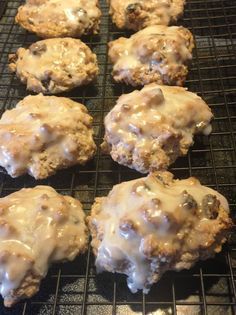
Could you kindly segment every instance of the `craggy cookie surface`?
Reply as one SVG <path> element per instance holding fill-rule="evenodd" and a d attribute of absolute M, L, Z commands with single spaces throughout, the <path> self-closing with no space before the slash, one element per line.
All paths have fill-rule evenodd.
<path fill-rule="evenodd" d="M 144 87 L 142 90 L 122 95 L 118 100 L 114 108 L 109 112 L 105 118 L 105 131 L 104 142 L 102 146 L 104 150 L 111 154 L 112 158 L 119 163 L 127 166 L 143 173 L 167 168 L 172 163 L 180 156 L 187 154 L 188 149 L 193 143 L 193 135 L 196 133 L 203 133 L 207 135 L 211 132 L 211 127 L 210 122 L 213 116 L 209 107 L 200 97 L 192 93 L 181 87 L 161 86 L 153 83 Z"/>
<path fill-rule="evenodd" d="M 98 32 L 100 22 L 101 12 L 98 5 L 98 0 L 27 0 L 25 4 L 19 7 L 16 17 L 16 22 L 29 31 L 34 32 L 39 36 L 44 38 L 59 37 L 79 37 L 85 34 L 96 33 Z"/>
<path fill-rule="evenodd" d="M 98 198 L 93 206 L 91 215 L 88 219 L 92 237 L 92 245 L 96 260 L 97 272 L 104 271 L 123 273 L 128 276 L 128 285 L 131 291 L 135 292 L 140 289 L 147 293 L 153 283 L 157 282 L 165 271 L 170 270 L 178 271 L 185 268 L 189 269 L 197 260 L 209 258 L 221 250 L 222 245 L 226 240 L 226 235 L 232 224 L 228 211 L 228 204 L 225 198 L 217 192 L 200 184 L 198 180 L 194 178 L 182 180 L 173 180 L 171 174 L 166 172 L 127 182 L 114 186 L 108 197 Z"/>
<path fill-rule="evenodd" d="M 18 103 L 15 109 L 6 111 L 3 115 L 0 121 L 0 165 L 6 168 L 7 172 L 13 177 L 28 173 L 37 179 L 45 178 L 55 173 L 57 170 L 77 164 L 84 164 L 94 155 L 96 148 L 93 138 L 92 122 L 92 118 L 88 113 L 86 107 L 67 98 L 52 96 L 44 96 L 41 94 L 34 96 L 28 96 Z"/>
<path fill-rule="evenodd" d="M 110 13 L 112 17 L 113 23 L 115 23 L 118 28 L 123 29 L 123 28 L 130 29 L 136 31 L 151 25 L 168 25 L 171 23 L 176 22 L 179 17 L 183 14 L 185 0 L 120 0 L 110 0 Z"/>
<path fill-rule="evenodd" d="M 153 82 L 160 84 L 175 85 L 183 85 L 188 72 L 187 64 L 192 59 L 193 39 L 191 32 L 186 28 L 174 26 L 170 27 L 157 25 L 148 27 L 136 33 L 129 38 L 122 37 L 109 43 L 109 57 L 113 65 L 113 71 L 112 73 L 115 81 L 119 82 L 123 82 L 134 86 L 143 85 Z"/>
<path fill-rule="evenodd" d="M 20 300 L 32 296 L 38 291 L 41 279 L 45 277 L 51 263 L 68 260 L 72 260 L 80 253 L 84 252 L 87 248 L 88 237 L 87 230 L 84 220 L 84 214 L 80 202 L 69 196 L 64 196 L 57 193 L 53 188 L 46 186 L 36 186 L 35 188 L 23 189 L 8 196 L 0 199 L 0 272 L 0 292 L 3 298 L 5 306 L 11 306 Z"/>
<path fill-rule="evenodd" d="M 9 67 L 12 72 L 16 72 L 16 75 L 20 78 L 21 82 L 27 85 L 27 89 L 37 93 L 54 94 L 69 90 L 75 87 L 87 84 L 94 80 L 98 73 L 98 68 L 96 55 L 91 52 L 90 48 L 78 39 L 66 38 L 53 38 L 39 41 L 31 45 L 29 49 L 19 48 L 16 53 L 9 56 L 10 63 Z"/>

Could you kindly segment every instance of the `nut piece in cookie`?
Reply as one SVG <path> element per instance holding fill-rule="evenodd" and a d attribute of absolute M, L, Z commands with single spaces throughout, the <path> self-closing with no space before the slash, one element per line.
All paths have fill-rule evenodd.
<path fill-rule="evenodd" d="M 159 84 L 176 85 L 180 86 L 184 84 L 188 71 L 187 65 L 192 58 L 192 51 L 194 46 L 193 41 L 193 37 L 190 31 L 183 27 L 172 26 L 172 27 L 154 25 L 146 28 L 136 33 L 129 38 L 122 37 L 109 43 L 109 57 L 113 65 L 113 77 L 116 82 L 123 82 L 135 86 L 143 85 L 154 82 Z"/>
<path fill-rule="evenodd" d="M 55 94 L 70 90 L 78 86 L 89 84 L 91 82 L 95 79 L 98 73 L 97 57 L 92 52 L 88 46 L 78 39 L 66 38 L 53 38 L 36 42 L 27 49 L 23 48 L 19 48 L 16 53 L 9 55 L 9 69 L 16 74 L 22 83 L 26 84 L 27 89 L 36 93 Z"/>
<path fill-rule="evenodd" d="M 67 260 L 72 261 L 78 254 L 82 253 L 87 249 L 88 239 L 88 232 L 85 223 L 85 216 L 80 202 L 72 197 L 60 195 L 52 188 L 48 186 L 35 186 L 37 187 L 26 189 L 22 189 L 5 197 L 0 199 L 0 267 L 1 271 L 0 276 L 0 293 L 3 297 L 5 306 L 10 307 L 22 299 L 29 298 L 39 291 L 40 281 L 46 276 L 49 266 L 53 263 Z"/>
<path fill-rule="evenodd" d="M 75 102 L 67 98 L 52 96 L 44 96 L 40 94 L 33 96 L 28 96 L 18 103 L 15 108 L 7 111 L 3 114 L 0 120 L 0 165 L 6 169 L 9 175 L 16 177 L 28 173 L 36 179 L 42 179 L 54 174 L 57 170 L 79 164 L 84 164 L 95 155 L 96 147 L 93 138 L 92 119 L 84 105 Z"/>
<path fill-rule="evenodd" d="M 15 19 L 17 23 L 27 30 L 35 33 L 42 38 L 65 37 L 79 37 L 88 34 L 97 34 L 99 29 L 101 13 L 99 6 L 98 0 L 46 0 L 48 1 L 40 0 L 26 0 L 25 4 L 19 7 L 18 12 Z"/>
<path fill-rule="evenodd" d="M 134 293 L 140 290 L 147 294 L 153 283 L 157 282 L 165 271 L 170 270 L 178 271 L 191 268 L 199 260 L 204 260 L 213 256 L 221 250 L 222 245 L 226 239 L 232 224 L 229 214 L 229 209 L 227 201 L 220 193 L 200 184 L 196 178 L 190 178 L 183 180 L 174 180 L 172 175 L 168 172 L 151 174 L 145 178 L 124 182 L 113 187 L 107 197 L 97 198 L 92 208 L 91 214 L 88 218 L 89 227 L 92 235 L 92 246 L 96 259 L 97 272 L 104 271 L 123 273 L 128 276 L 127 282 L 130 290 Z"/>
<path fill-rule="evenodd" d="M 110 7 L 109 12 L 112 18 L 113 23 L 120 29 L 130 29 L 136 31 L 152 25 L 168 25 L 175 22 L 182 16 L 184 8 L 185 0 L 121 0 L 110 0 Z"/>
<path fill-rule="evenodd" d="M 147 173 L 153 171 L 166 169 L 180 156 L 187 154 L 189 148 L 193 143 L 193 136 L 197 133 L 201 133 L 208 135 L 211 131 L 211 127 L 210 122 L 213 117 L 211 110 L 205 102 L 198 96 L 181 87 L 176 87 L 153 84 L 145 86 L 141 91 L 137 90 L 131 93 L 122 95 L 118 100 L 113 109 L 109 112 L 105 118 L 105 133 L 102 148 L 106 150 L 116 162 L 134 169 L 142 173 Z"/>

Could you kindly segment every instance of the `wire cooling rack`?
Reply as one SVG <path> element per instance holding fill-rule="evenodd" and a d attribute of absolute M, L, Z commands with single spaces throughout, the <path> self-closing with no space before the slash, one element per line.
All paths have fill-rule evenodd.
<path fill-rule="evenodd" d="M 114 314 L 125 315 L 136 314 L 171 315 L 226 314 L 236 314 L 236 293 L 234 277 L 236 270 L 236 241 L 233 236 L 222 252 L 214 259 L 199 263 L 191 270 L 177 273 L 171 272 L 166 273 L 158 284 L 154 285 L 149 295 L 131 294 L 126 287 L 125 277 L 120 275 L 104 274 L 96 276 L 91 248 L 83 257 L 77 258 L 74 262 L 53 266 L 41 286 L 40 292 L 30 300 L 23 302 L 9 310 L 5 309 L 0 301 L 0 314 L 21 315 L 56 314 L 69 315 L 80 314 L 95 315 Z M 236 210 L 236 90 L 235 86 L 236 80 L 236 0 L 187 0 L 184 17 L 180 23 L 191 30 L 195 37 L 196 47 L 190 72 L 186 85 L 190 90 L 198 93 L 208 102 L 214 113 L 213 132 L 210 137 L 197 136 L 194 146 L 186 157 L 179 158 L 170 170 L 180 179 L 195 175 L 202 183 L 218 190 L 228 198 L 233 216 Z M 44 181 L 36 181 L 27 176 L 12 180 L 2 169 L 0 173 L 0 194 L 4 196 L 23 187 L 31 187 L 37 184 L 49 184 L 61 193 L 70 195 L 81 200 L 87 213 L 90 209 L 95 196 L 105 196 L 113 185 L 122 181 L 140 177 L 138 173 L 114 163 L 109 156 L 102 155 L 99 148 L 96 157 L 84 167 L 75 167 L 59 172 L 54 176 Z M 107 56 L 107 42 L 126 34 L 117 30 L 112 24 L 108 15 L 108 8 L 105 1 L 101 1 L 101 8 L 103 12 L 100 35 L 82 38 L 98 56 L 100 73 L 96 84 L 74 90 L 64 95 L 85 104 L 94 118 L 94 126 L 97 145 L 101 144 L 103 133 L 103 117 L 113 107 L 118 96 L 122 93 L 132 91 L 127 87 L 113 83 L 111 76 L 111 68 Z M 21 1 L 9 1 L 4 14 L 0 21 L 0 100 L 1 112 L 13 107 L 21 99 L 27 95 L 25 88 L 16 77 L 8 72 L 7 63 L 8 54 L 14 52 L 21 46 L 27 46 L 37 40 L 36 36 L 28 33 L 14 24 L 14 16 Z M 5 1 L 0 0 L 0 8 L 3 8 Z"/>

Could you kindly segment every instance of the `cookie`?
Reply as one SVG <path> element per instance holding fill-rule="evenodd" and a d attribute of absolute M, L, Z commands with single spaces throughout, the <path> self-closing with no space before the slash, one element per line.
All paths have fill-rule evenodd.
<path fill-rule="evenodd" d="M 201 97 L 181 87 L 162 86 L 153 83 L 145 86 L 141 91 L 137 90 L 131 93 L 122 95 L 118 100 L 114 108 L 109 112 L 105 118 L 105 132 L 104 141 L 102 147 L 105 152 L 110 153 L 111 157 L 118 163 L 134 169 L 142 173 L 147 173 L 153 171 L 166 169 L 180 156 L 186 155 L 189 148 L 193 143 L 194 134 L 201 133 L 208 135 L 211 131 L 211 127 L 210 122 L 213 117 L 211 110 Z"/>
<path fill-rule="evenodd" d="M 98 73 L 97 56 L 93 54 L 88 46 L 78 39 L 66 38 L 53 38 L 36 42 L 27 49 L 23 48 L 19 48 L 16 53 L 9 56 L 9 67 L 11 71 L 16 73 L 22 83 L 26 84 L 27 89 L 36 93 L 55 94 L 67 91 L 79 86 L 88 84 L 94 80 Z"/>
<path fill-rule="evenodd" d="M 187 29 L 182 27 L 173 26 L 171 27 L 157 25 L 148 27 L 136 33 L 129 38 L 122 37 L 109 43 L 109 57 L 113 66 L 112 76 L 116 82 L 122 82 L 134 86 L 145 85 L 154 82 L 159 84 L 174 85 L 180 86 L 184 84 L 188 71 L 188 64 L 192 58 L 192 50 L 194 46 L 192 33 Z"/>
<path fill-rule="evenodd" d="M 120 29 L 130 29 L 136 31 L 140 30 L 148 26 L 155 25 L 168 25 L 174 23 L 182 16 L 184 8 L 185 0 L 129 0 L 109 0 L 110 7 L 109 12 L 112 18 L 113 23 Z"/>
<path fill-rule="evenodd" d="M 49 266 L 53 263 L 64 261 L 72 261 L 78 254 L 82 253 L 87 249 L 88 237 L 88 232 L 85 223 L 85 216 L 79 201 L 69 196 L 64 196 L 59 194 L 52 188 L 48 186 L 37 186 L 33 188 L 22 189 L 3 198 L 0 198 L 0 267 L 1 271 L 0 276 L 0 292 L 4 300 L 4 305 L 10 307 L 22 299 L 28 298 L 34 295 L 39 289 L 41 280 L 46 276 Z"/>
<path fill-rule="evenodd" d="M 78 164 L 84 164 L 95 155 L 96 147 L 93 139 L 92 118 L 88 113 L 86 107 L 67 98 L 52 96 L 44 96 L 41 94 L 33 96 L 28 96 L 18 103 L 16 108 L 6 111 L 0 120 L 0 165 L 6 169 L 9 175 L 16 177 L 28 173 L 36 179 L 42 179 L 54 174 L 57 170 Z"/>
<path fill-rule="evenodd" d="M 107 197 L 97 198 L 92 208 L 91 214 L 88 218 L 89 226 L 92 236 L 92 247 L 96 258 L 95 262 L 98 273 L 104 271 L 122 273 L 128 276 L 127 282 L 130 290 L 134 293 L 141 289 L 145 293 L 149 292 L 151 285 L 159 280 L 165 271 L 170 270 L 178 271 L 191 268 L 199 260 L 204 260 L 213 256 L 220 251 L 228 233 L 232 227 L 227 200 L 215 190 L 205 187 L 196 178 L 190 178 L 183 180 L 173 180 L 172 174 L 166 172 L 127 182 L 115 185 Z"/>
<path fill-rule="evenodd" d="M 19 24 L 28 31 L 36 33 L 40 37 L 44 38 L 63 37 L 81 37 L 82 35 L 93 34 L 98 34 L 101 14 L 99 6 L 98 0 L 92 0 L 88 1 L 84 0 L 26 0 L 25 4 L 19 7 L 15 20 Z"/>

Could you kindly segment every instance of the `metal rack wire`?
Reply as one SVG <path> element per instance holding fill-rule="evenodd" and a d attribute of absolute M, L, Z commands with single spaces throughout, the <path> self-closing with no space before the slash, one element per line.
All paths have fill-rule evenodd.
<path fill-rule="evenodd" d="M 199 263 L 191 270 L 178 273 L 168 272 L 158 284 L 154 285 L 149 295 L 145 296 L 140 293 L 133 295 L 127 290 L 125 277 L 118 275 L 104 274 L 96 276 L 91 249 L 87 254 L 71 263 L 54 266 L 50 269 L 48 276 L 43 282 L 39 293 L 29 301 L 20 303 L 11 310 L 6 310 L 0 303 L 0 314 L 22 315 L 53 314 L 85 314 L 90 315 L 117 314 L 121 315 L 138 314 L 236 314 L 236 290 L 235 286 L 236 258 L 236 241 L 233 236 L 230 241 L 215 259 Z M 190 73 L 186 85 L 190 90 L 198 93 L 208 102 L 214 113 L 213 132 L 210 137 L 196 137 L 195 145 L 186 157 L 180 158 L 170 169 L 179 179 L 195 175 L 204 184 L 217 189 L 228 198 L 233 216 L 235 218 L 236 204 L 236 58 L 236 1 L 228 0 L 187 0 L 184 17 L 180 23 L 190 29 L 195 36 L 196 47 Z M 89 211 L 95 196 L 105 195 L 118 182 L 139 177 L 139 173 L 120 166 L 113 162 L 109 156 L 103 155 L 99 149 L 94 160 L 84 167 L 75 167 L 60 172 L 51 178 L 37 182 L 28 176 L 12 180 L 2 169 L 0 173 L 0 195 L 4 196 L 23 187 L 29 187 L 39 184 L 51 185 L 61 193 L 68 194 L 80 199 L 84 206 L 85 211 Z M 79 88 L 65 95 L 86 105 L 93 116 L 96 141 L 99 146 L 103 135 L 103 119 L 121 93 L 131 91 L 128 87 L 115 84 L 110 76 L 111 68 L 107 56 L 107 42 L 124 34 L 113 26 L 108 16 L 108 9 L 105 1 L 100 1 L 103 14 L 100 35 L 82 38 L 98 56 L 100 73 L 96 84 L 83 88 Z M 26 32 L 13 23 L 17 8 L 22 1 L 9 0 L 4 14 L 0 21 L 0 107 L 2 112 L 12 107 L 28 93 L 16 77 L 8 72 L 7 65 L 8 54 L 13 52 L 20 46 L 27 46 L 38 39 L 35 36 Z M 0 0 L 0 9 L 6 1 Z"/>

